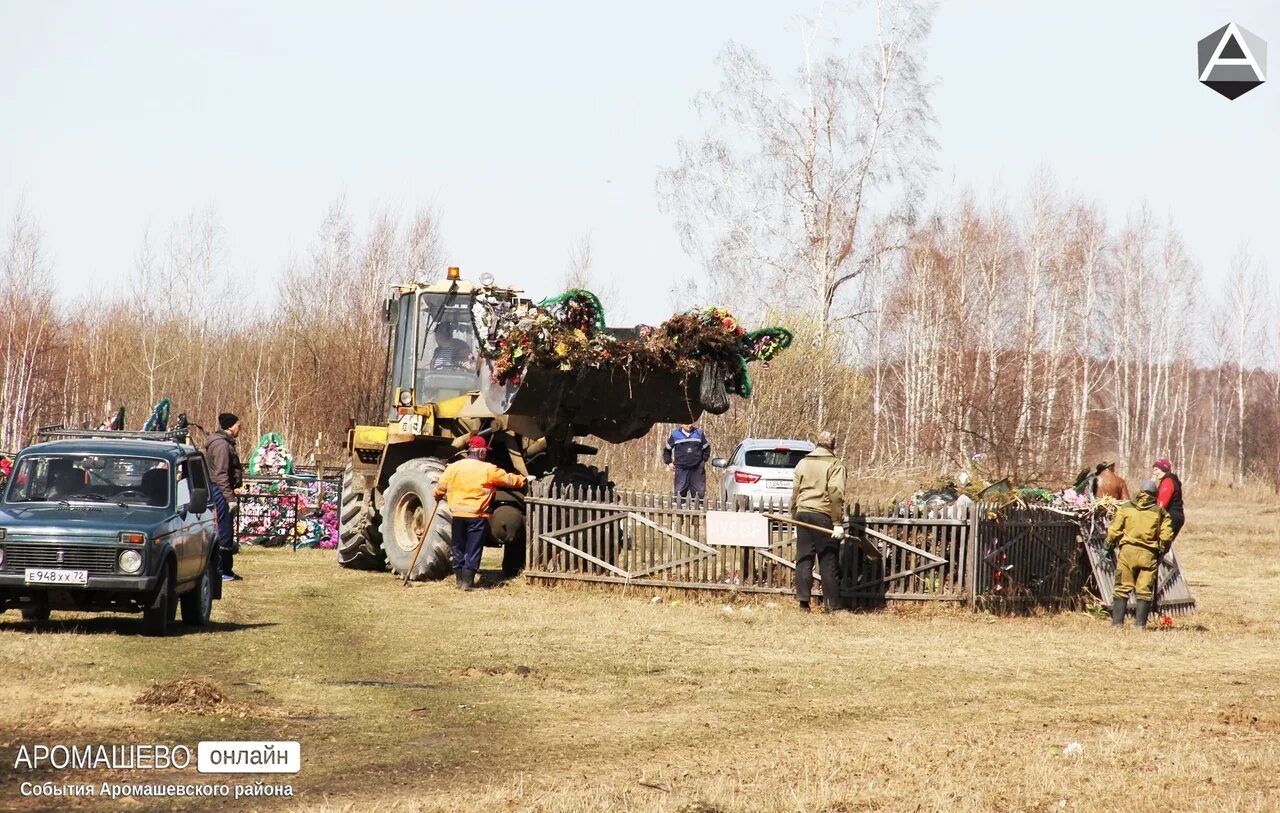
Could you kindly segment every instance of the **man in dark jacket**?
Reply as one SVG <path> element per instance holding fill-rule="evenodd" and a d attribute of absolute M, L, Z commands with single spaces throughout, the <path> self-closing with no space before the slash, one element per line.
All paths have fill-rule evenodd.
<path fill-rule="evenodd" d="M 231 413 L 223 413 L 218 416 L 219 430 L 211 434 L 207 440 L 205 453 L 209 466 L 209 478 L 219 489 L 228 506 L 228 514 L 233 527 L 238 511 L 238 504 L 235 491 L 242 483 L 242 465 L 236 449 L 236 440 L 240 431 L 239 417 Z M 224 581 L 240 580 L 233 570 L 234 537 L 230 546 L 223 546 L 221 553 L 221 568 Z"/>
<path fill-rule="evenodd" d="M 677 497 L 689 496 L 700 498 L 705 497 L 706 488 L 705 465 L 710 456 L 710 444 L 702 430 L 690 423 L 681 425 L 672 431 L 663 449 L 662 458 L 668 469 L 674 473 L 674 490 Z"/>

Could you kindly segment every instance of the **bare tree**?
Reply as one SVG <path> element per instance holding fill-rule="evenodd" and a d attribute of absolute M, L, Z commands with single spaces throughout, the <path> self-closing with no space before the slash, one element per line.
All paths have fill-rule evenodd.
<path fill-rule="evenodd" d="M 659 192 L 675 216 L 686 251 L 702 260 L 713 283 L 721 289 L 758 292 L 755 298 L 738 306 L 799 305 L 818 313 L 817 357 L 825 360 L 838 336 L 838 322 L 857 317 L 858 283 L 877 255 L 900 244 L 891 225 L 905 222 L 905 209 L 893 209 L 876 194 L 893 192 L 895 203 L 913 201 L 917 185 L 931 164 L 929 87 L 923 76 L 924 45 L 932 22 L 932 6 L 911 0 L 895 0 L 875 5 L 876 40 L 859 54 L 840 53 L 834 40 L 826 37 L 822 11 L 802 24 L 803 61 L 794 82 L 778 82 L 756 51 L 731 42 L 718 58 L 725 77 L 719 90 L 698 96 L 694 105 L 712 124 L 700 142 L 678 142 L 679 164 L 659 174 Z M 820 363 L 815 383 L 819 422 L 825 419 L 829 370 Z"/>
<path fill-rule="evenodd" d="M 9 222 L 8 235 L 0 255 L 0 303 L 4 307 L 0 319 L 0 328 L 3 332 L 3 364 L 0 370 L 0 448 L 12 450 L 27 439 L 50 364 L 49 351 L 57 326 L 53 307 L 52 264 L 46 253 L 41 231 L 19 201 Z"/>
<path fill-rule="evenodd" d="M 591 289 L 594 283 L 591 233 L 587 231 L 578 236 L 570 247 L 566 269 L 562 284 L 566 290 L 577 289 Z"/>
<path fill-rule="evenodd" d="M 593 292 L 601 302 L 606 314 L 614 324 L 618 324 L 625 315 L 621 309 L 622 300 L 615 283 L 611 279 L 597 275 L 595 267 L 592 235 L 589 229 L 577 236 L 570 246 L 563 278 L 561 284 L 565 290 L 584 289 Z"/>
<path fill-rule="evenodd" d="M 403 252 L 403 279 L 399 281 L 427 282 L 438 278 L 443 269 L 446 252 L 443 240 L 438 212 L 430 208 L 419 208 L 412 218 L 405 238 Z"/>
<path fill-rule="evenodd" d="M 1231 262 L 1231 274 L 1227 284 L 1225 303 L 1232 327 L 1230 338 L 1233 355 L 1236 418 L 1235 431 L 1235 459 L 1234 482 L 1242 482 L 1245 474 L 1246 415 L 1246 388 L 1252 366 L 1260 361 L 1258 350 L 1265 341 L 1261 323 L 1267 303 L 1266 277 L 1260 264 L 1247 245 L 1241 244 L 1234 253 Z"/>

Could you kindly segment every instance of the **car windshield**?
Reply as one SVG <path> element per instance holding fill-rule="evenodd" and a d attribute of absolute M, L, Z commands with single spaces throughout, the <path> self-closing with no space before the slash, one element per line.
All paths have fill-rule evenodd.
<path fill-rule="evenodd" d="M 806 449 L 796 449 L 779 448 L 775 449 L 758 449 L 746 451 L 744 461 L 746 466 L 760 468 L 793 469 L 810 451 Z"/>
<path fill-rule="evenodd" d="M 418 327 L 418 367 L 415 378 L 415 387 L 419 403 L 444 400 L 477 389 L 477 360 L 470 297 L 458 294 L 424 294 L 420 297 Z"/>
<path fill-rule="evenodd" d="M 168 506 L 170 497 L 170 474 L 167 461 L 156 458 L 92 454 L 33 454 L 22 457 L 15 466 L 9 481 L 5 499 L 10 503 L 87 501 L 117 503 L 132 505 Z"/>

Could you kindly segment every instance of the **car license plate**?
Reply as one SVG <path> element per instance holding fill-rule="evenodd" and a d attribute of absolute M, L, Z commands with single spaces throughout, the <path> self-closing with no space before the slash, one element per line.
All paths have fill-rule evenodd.
<path fill-rule="evenodd" d="M 413 415 L 406 415 L 401 418 L 398 425 L 400 433 L 413 435 L 417 435 L 421 433 L 423 426 L 423 416 L 415 414 Z"/>
<path fill-rule="evenodd" d="M 87 585 L 88 570 L 67 570 L 47 568 L 26 568 L 24 578 L 25 584 L 58 584 Z"/>
<path fill-rule="evenodd" d="M 792 485 L 791 481 L 775 480 L 767 480 L 765 485 L 769 488 L 774 489 L 789 489 Z"/>

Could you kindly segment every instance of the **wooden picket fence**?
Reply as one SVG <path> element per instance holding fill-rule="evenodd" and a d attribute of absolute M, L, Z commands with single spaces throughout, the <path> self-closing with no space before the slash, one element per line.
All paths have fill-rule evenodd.
<path fill-rule="evenodd" d="M 854 504 L 848 538 L 840 547 L 841 600 L 862 607 L 904 602 L 945 602 L 1012 612 L 1035 606 L 1054 607 L 1077 606 L 1083 602 L 1091 571 L 1079 525 L 1073 518 L 1042 509 L 971 504 L 934 507 Z M 662 588 L 784 594 L 794 592 L 796 526 L 781 520 L 767 520 L 767 540 L 755 547 L 710 543 L 708 535 L 708 512 L 750 511 L 786 516 L 781 506 L 747 508 L 710 499 L 680 499 L 667 494 L 541 484 L 527 499 L 528 520 L 526 577 L 543 583 L 564 580 Z M 824 589 L 815 568 L 816 591 Z"/>

